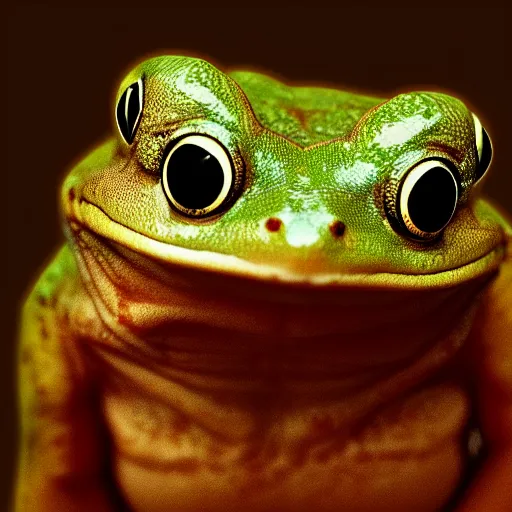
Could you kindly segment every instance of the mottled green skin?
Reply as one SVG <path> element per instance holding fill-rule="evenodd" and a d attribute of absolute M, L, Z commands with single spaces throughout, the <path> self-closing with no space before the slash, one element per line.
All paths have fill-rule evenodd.
<path fill-rule="evenodd" d="M 332 89 L 313 87 L 292 87 L 263 74 L 240 71 L 235 71 L 228 74 L 244 91 L 259 122 L 266 128 L 289 139 L 298 145 L 305 147 L 339 138 L 346 137 L 367 111 L 385 100 Z"/>
<path fill-rule="evenodd" d="M 161 57 L 146 61 L 132 71 L 120 85 L 118 97 L 129 84 L 144 75 L 145 93 L 143 116 L 132 146 L 118 139 L 100 147 L 75 168 L 64 184 L 64 194 L 72 187 L 93 204 L 100 204 L 112 219 L 139 233 L 172 245 L 227 254 L 260 263 L 275 262 L 277 257 L 296 264 L 321 259 L 321 271 L 347 273 L 360 272 L 434 273 L 460 266 L 485 254 L 499 241 L 500 233 L 494 212 L 484 202 L 471 202 L 476 153 L 472 115 L 462 102 L 445 94 L 416 92 L 399 95 L 388 101 L 321 88 L 288 87 L 264 75 L 236 71 L 227 76 L 205 61 L 181 57 Z M 201 133 L 216 137 L 228 148 L 235 162 L 239 187 L 233 204 L 218 216 L 204 221 L 190 220 L 171 210 L 161 188 L 159 169 L 164 149 L 169 142 L 188 133 Z M 393 215 L 397 183 L 413 165 L 426 157 L 441 157 L 452 162 L 460 173 L 461 191 L 457 214 L 442 236 L 425 246 L 393 228 L 385 212 L 385 202 Z M 268 233 L 263 227 L 268 217 L 279 217 L 285 224 L 279 233 Z M 328 225 L 337 219 L 347 226 L 343 240 L 332 238 Z M 123 162 L 130 155 L 129 165 Z"/>

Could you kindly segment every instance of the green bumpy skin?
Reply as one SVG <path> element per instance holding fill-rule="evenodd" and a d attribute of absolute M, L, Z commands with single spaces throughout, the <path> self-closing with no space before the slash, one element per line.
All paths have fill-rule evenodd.
<path fill-rule="evenodd" d="M 67 242 L 37 283 L 24 307 L 20 343 L 20 391 L 22 438 L 15 502 L 16 511 L 77 511 L 352 510 L 435 511 L 447 506 L 461 512 L 500 511 L 512 506 L 512 493 L 506 483 L 512 476 L 512 305 L 509 225 L 493 206 L 479 197 L 479 122 L 460 100 L 442 93 L 410 92 L 386 100 L 316 87 L 291 87 L 262 74 L 240 71 L 225 74 L 201 59 L 165 55 L 142 62 L 120 83 L 116 106 L 132 83 L 142 83 L 142 111 L 129 144 L 119 131 L 71 170 L 63 185 L 61 199 Z M 171 146 L 191 135 L 202 135 L 222 144 L 232 167 L 232 184 L 224 202 L 211 212 L 184 213 L 172 205 L 163 185 L 163 163 Z M 422 238 L 408 232 L 397 198 L 410 171 L 426 159 L 444 162 L 457 178 L 458 199 L 453 217 L 436 235 Z M 474 440 L 482 435 L 486 453 L 478 477 L 469 476 Z"/>

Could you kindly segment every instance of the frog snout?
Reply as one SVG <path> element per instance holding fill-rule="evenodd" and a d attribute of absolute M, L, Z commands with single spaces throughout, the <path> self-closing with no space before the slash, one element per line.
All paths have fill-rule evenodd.
<path fill-rule="evenodd" d="M 328 224 L 329 230 L 332 236 L 336 239 L 340 238 L 344 235 L 346 226 L 342 221 L 338 220 L 334 220 Z M 266 221 L 264 225 L 266 230 L 272 233 L 278 232 L 282 229 L 283 225 L 283 221 L 278 217 L 269 217 Z"/>

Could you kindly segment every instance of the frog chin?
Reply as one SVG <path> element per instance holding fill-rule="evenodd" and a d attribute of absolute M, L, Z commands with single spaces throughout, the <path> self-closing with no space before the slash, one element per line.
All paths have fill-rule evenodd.
<path fill-rule="evenodd" d="M 458 267 L 431 273 L 371 272 L 324 272 L 306 273 L 268 264 L 257 263 L 234 256 L 211 251 L 190 249 L 172 245 L 141 234 L 113 220 L 99 207 L 83 199 L 76 199 L 67 204 L 65 210 L 67 220 L 70 225 L 77 224 L 108 240 L 158 262 L 219 275 L 230 275 L 259 281 L 320 288 L 337 288 L 342 287 L 396 289 L 422 289 L 449 288 L 491 274 L 497 270 L 505 254 L 505 242 L 501 241 L 480 257 Z"/>

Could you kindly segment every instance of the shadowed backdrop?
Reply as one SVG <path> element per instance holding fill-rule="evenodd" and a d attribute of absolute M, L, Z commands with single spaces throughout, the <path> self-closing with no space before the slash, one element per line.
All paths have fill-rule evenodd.
<path fill-rule="evenodd" d="M 269 72 L 288 81 L 299 81 L 388 96 L 408 89 L 439 90 L 461 97 L 479 116 L 494 142 L 494 163 L 484 191 L 512 214 L 512 187 L 509 77 L 511 35 L 505 31 L 508 8 L 408 9 L 389 8 L 289 9 L 165 8 L 67 8 L 22 6 L 10 9 L 8 20 L 8 71 L 3 76 L 7 83 L 8 166 L 4 169 L 3 206 L 8 240 L 4 247 L 4 279 L 2 298 L 2 323 L 5 333 L 0 348 L 0 393 L 2 408 L 2 431 L 0 437 L 0 510 L 4 510 L 12 480 L 17 432 L 14 389 L 16 319 L 23 295 L 62 240 L 58 219 L 57 200 L 58 187 L 67 170 L 112 131 L 113 96 L 124 73 L 147 54 L 184 53 L 205 57 L 219 66 L 249 68 Z"/>

